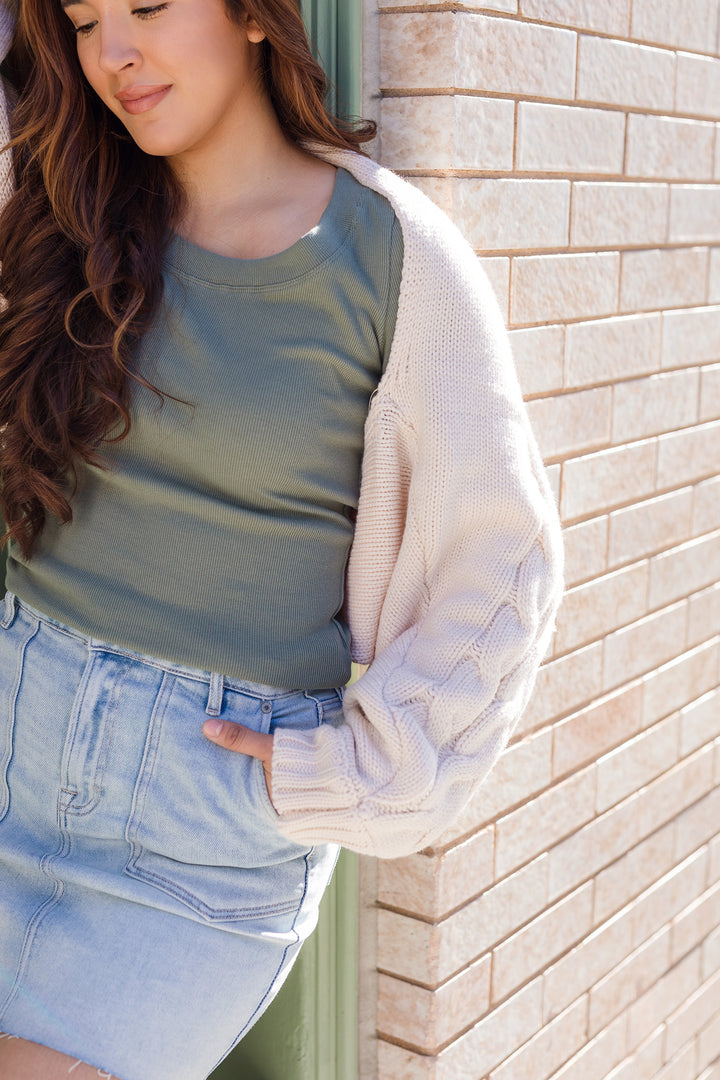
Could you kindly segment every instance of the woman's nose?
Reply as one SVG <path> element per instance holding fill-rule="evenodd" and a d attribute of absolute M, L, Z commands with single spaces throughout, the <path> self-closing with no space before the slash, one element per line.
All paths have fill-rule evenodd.
<path fill-rule="evenodd" d="M 122 26 L 106 25 L 98 27 L 100 39 L 99 53 L 97 59 L 98 66 L 106 73 L 113 74 L 138 63 L 140 56 L 139 51 L 133 42 L 132 37 Z"/>

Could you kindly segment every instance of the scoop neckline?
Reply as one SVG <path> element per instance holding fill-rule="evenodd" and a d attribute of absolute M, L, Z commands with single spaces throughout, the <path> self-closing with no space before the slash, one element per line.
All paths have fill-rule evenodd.
<path fill-rule="evenodd" d="M 311 271 L 331 257 L 342 246 L 355 219 L 358 183 L 348 171 L 338 165 L 330 199 L 317 225 L 283 251 L 261 258 L 245 259 L 222 255 L 201 247 L 175 233 L 171 238 L 165 257 L 165 267 L 182 276 L 211 285 L 243 287 L 255 287 L 265 284 L 274 284 L 299 277 Z"/>

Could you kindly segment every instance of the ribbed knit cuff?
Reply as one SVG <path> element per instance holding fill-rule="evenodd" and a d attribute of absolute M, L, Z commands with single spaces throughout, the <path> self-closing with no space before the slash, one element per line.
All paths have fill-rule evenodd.
<path fill-rule="evenodd" d="M 272 764 L 273 802 L 280 816 L 301 814 L 316 811 L 352 810 L 357 804 L 358 796 L 351 778 L 356 770 L 352 732 L 347 726 L 337 728 L 327 725 L 321 728 L 306 730 L 279 728 L 274 733 Z"/>

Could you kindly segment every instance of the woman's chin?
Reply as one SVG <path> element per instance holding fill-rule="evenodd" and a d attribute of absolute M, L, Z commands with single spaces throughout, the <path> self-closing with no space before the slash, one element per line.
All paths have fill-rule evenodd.
<path fill-rule="evenodd" d="M 142 130 L 139 125 L 133 125 L 125 124 L 126 130 L 139 149 L 149 156 L 160 157 L 173 157 L 186 149 L 186 141 L 173 136 L 168 133 L 154 132 L 150 130 Z"/>
<path fill-rule="evenodd" d="M 132 138 L 139 149 L 149 156 L 158 157 L 172 157 L 179 152 L 177 145 L 168 141 L 138 138 L 136 135 L 130 132 Z"/>

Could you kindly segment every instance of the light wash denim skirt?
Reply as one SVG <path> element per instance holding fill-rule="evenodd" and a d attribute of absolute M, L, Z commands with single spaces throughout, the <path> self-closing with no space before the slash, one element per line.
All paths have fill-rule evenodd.
<path fill-rule="evenodd" d="M 201 728 L 209 713 L 267 732 L 280 725 L 306 728 L 342 719 L 342 690 L 296 691 L 250 683 L 161 661 L 83 636 L 37 612 L 9 593 L 0 605 L 0 1031 L 44 1044 L 125 1080 L 203 1080 L 257 1020 L 284 982 L 301 944 L 315 926 L 320 899 L 330 879 L 339 849 L 334 845 L 303 847 L 280 836 L 259 760 L 222 749 L 205 739 Z"/>

